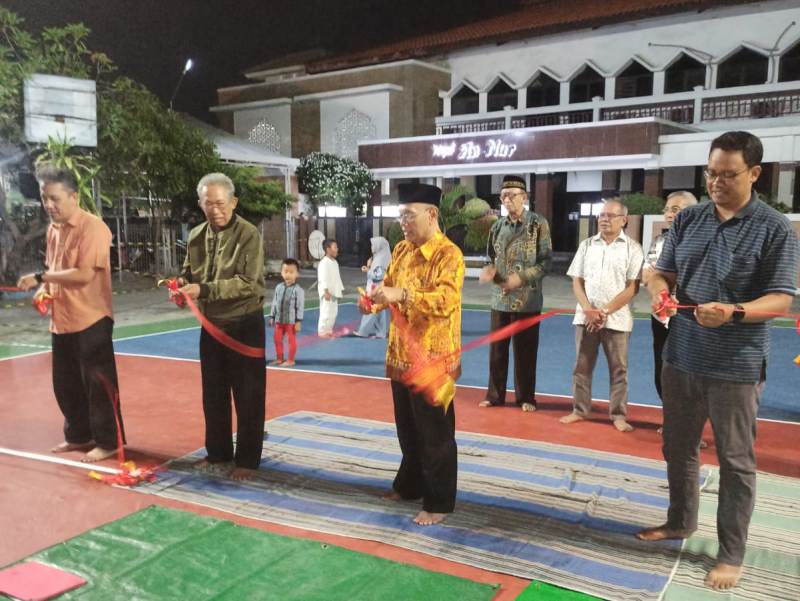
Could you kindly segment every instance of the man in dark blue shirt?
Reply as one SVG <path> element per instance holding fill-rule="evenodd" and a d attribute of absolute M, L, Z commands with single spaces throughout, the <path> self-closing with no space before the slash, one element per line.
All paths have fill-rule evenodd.
<path fill-rule="evenodd" d="M 662 372 L 664 415 L 664 455 L 668 468 L 670 503 L 666 524 L 640 531 L 637 536 L 644 540 L 686 538 L 696 530 L 699 501 L 699 444 L 706 419 L 711 421 L 720 465 L 720 477 L 717 525 L 719 548 L 716 565 L 707 573 L 705 584 L 721 591 L 735 586 L 741 575 L 748 528 L 755 500 L 756 470 L 754 448 L 757 410 L 766 370 L 770 314 L 788 312 L 797 285 L 798 241 L 788 219 L 759 200 L 751 187 L 761 174 L 762 144 L 758 138 L 748 132 L 727 132 L 712 141 L 705 177 L 710 201 L 684 209 L 676 217 L 649 285 L 655 311 L 661 304 L 660 291 L 676 289 L 678 304 L 698 306 L 694 311 L 680 311 L 671 319 Z"/>

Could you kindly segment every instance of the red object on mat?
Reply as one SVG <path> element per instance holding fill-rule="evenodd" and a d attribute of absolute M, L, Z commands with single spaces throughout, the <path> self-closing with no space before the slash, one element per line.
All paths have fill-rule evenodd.
<path fill-rule="evenodd" d="M 86 580 L 71 573 L 34 561 L 29 561 L 0 571 L 0 592 L 14 598 L 26 601 L 44 601 L 55 597 L 86 584 Z"/>

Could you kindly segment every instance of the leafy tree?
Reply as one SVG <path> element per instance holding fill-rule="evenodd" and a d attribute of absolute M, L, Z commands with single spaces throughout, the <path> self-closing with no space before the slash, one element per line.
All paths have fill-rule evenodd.
<path fill-rule="evenodd" d="M 296 171 L 300 190 L 309 194 L 312 205 L 316 208 L 320 203 L 329 202 L 346 207 L 355 215 L 362 215 L 363 205 L 369 198 L 376 184 L 367 166 L 362 163 L 327 153 L 313 152 L 301 159 Z"/>
<path fill-rule="evenodd" d="M 268 216 L 284 210 L 289 198 L 273 186 L 256 181 L 256 170 L 228 165 L 222 162 L 213 145 L 202 133 L 173 112 L 166 109 L 156 96 L 139 83 L 118 74 L 116 67 L 106 54 L 91 51 L 87 44 L 89 30 L 83 23 L 45 28 L 37 36 L 23 29 L 23 20 L 12 12 L 0 6 L 0 138 L 28 153 L 42 150 L 24 140 L 23 82 L 33 73 L 42 73 L 95 80 L 97 93 L 98 145 L 92 152 L 69 147 L 69 141 L 51 141 L 43 150 L 43 157 L 68 167 L 80 177 L 82 205 L 89 211 L 94 206 L 86 193 L 93 178 L 108 198 L 151 194 L 156 197 L 173 201 L 173 215 L 180 214 L 187 205 L 196 207 L 195 186 L 203 174 L 220 171 L 229 174 L 235 180 L 243 204 L 242 209 L 252 217 Z M 27 242 L 9 214 L 5 196 L 0 186 L 0 222 L 7 223 L 11 242 L 4 242 L 0 254 L 19 253 Z M 27 237 L 46 226 L 43 220 L 40 226 L 29 228 Z M 7 278 L 16 275 L 10 267 L 5 270 Z M 9 263 L 0 255 L 0 266 Z"/>

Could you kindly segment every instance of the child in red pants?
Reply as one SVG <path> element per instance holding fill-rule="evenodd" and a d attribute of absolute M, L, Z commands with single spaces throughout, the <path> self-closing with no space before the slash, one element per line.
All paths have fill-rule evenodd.
<path fill-rule="evenodd" d="M 282 261 L 281 272 L 283 282 L 276 287 L 272 301 L 269 320 L 269 325 L 275 327 L 274 336 L 276 351 L 276 360 L 272 361 L 270 365 L 289 367 L 294 366 L 297 346 L 295 333 L 300 331 L 303 317 L 304 303 L 304 289 L 296 283 L 299 275 L 299 264 L 295 259 L 287 258 Z M 284 360 L 284 353 L 283 342 L 284 334 L 287 338 L 289 349 L 288 360 Z"/>

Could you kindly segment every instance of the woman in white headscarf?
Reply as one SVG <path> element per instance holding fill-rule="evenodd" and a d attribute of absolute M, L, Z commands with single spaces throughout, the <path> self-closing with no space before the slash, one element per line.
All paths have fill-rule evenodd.
<path fill-rule="evenodd" d="M 367 272 L 367 292 L 382 282 L 391 261 L 391 250 L 387 238 L 379 237 L 371 237 L 371 244 L 372 256 L 367 265 L 362 267 L 362 271 Z M 389 322 L 389 311 L 382 311 L 376 314 L 363 315 L 358 330 L 353 334 L 360 337 L 367 337 L 386 338 L 388 334 Z"/>

